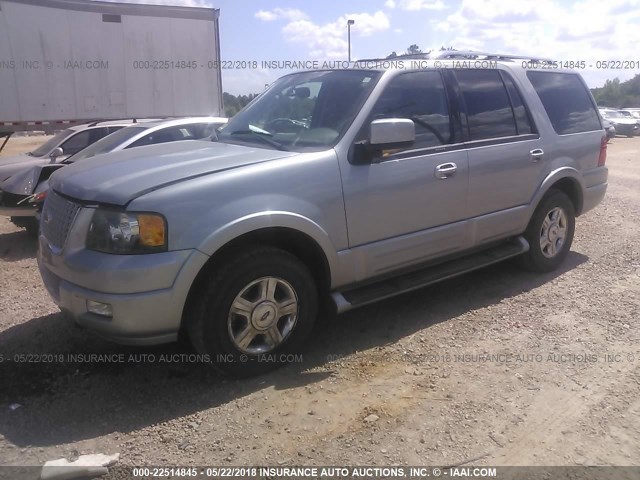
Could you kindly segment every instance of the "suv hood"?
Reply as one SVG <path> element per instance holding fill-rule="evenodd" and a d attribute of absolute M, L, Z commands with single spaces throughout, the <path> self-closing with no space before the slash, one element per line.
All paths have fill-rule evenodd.
<path fill-rule="evenodd" d="M 81 201 L 123 205 L 144 194 L 184 180 L 266 161 L 298 155 L 298 153 L 206 141 L 186 140 L 142 147 L 104 154 L 88 159 L 79 161 L 57 171 L 51 177 L 49 183 L 51 189 Z"/>

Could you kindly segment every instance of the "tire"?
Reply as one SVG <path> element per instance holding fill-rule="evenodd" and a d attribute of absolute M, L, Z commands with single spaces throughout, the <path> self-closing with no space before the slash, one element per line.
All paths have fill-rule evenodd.
<path fill-rule="evenodd" d="M 521 265 L 528 270 L 538 272 L 549 272 L 554 270 L 564 261 L 570 250 L 575 230 L 575 209 L 571 200 L 564 192 L 552 189 L 545 196 L 536 209 L 525 232 L 524 236 L 530 246 L 530 250 L 520 257 Z"/>
<path fill-rule="evenodd" d="M 185 320 L 189 337 L 195 349 L 201 354 L 207 355 L 214 366 L 225 373 L 240 377 L 248 377 L 265 373 L 294 360 L 312 329 L 317 316 L 318 294 L 315 282 L 307 267 L 295 256 L 282 250 L 269 247 L 257 247 L 233 257 L 214 269 L 204 278 L 195 295 L 193 307 Z"/>

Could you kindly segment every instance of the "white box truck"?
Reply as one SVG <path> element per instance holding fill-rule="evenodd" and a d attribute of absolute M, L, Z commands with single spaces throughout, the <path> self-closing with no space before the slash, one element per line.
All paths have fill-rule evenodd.
<path fill-rule="evenodd" d="M 101 119 L 191 116 L 220 116 L 224 114 L 221 80 L 219 30 L 219 9 L 75 0 L 0 0 L 0 129 L 19 131 L 32 129 L 53 130 L 71 124 Z"/>

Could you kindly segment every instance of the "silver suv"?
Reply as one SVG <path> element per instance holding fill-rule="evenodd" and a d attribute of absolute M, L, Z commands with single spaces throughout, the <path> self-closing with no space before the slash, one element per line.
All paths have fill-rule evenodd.
<path fill-rule="evenodd" d="M 567 256 L 574 236 L 575 218 L 598 205 L 607 191 L 606 138 L 594 100 L 577 72 L 526 69 L 521 61 L 500 55 L 495 63 L 458 59 L 399 61 L 395 68 L 310 71 L 283 76 L 218 132 L 218 142 L 179 142 L 114 153 L 64 168 L 52 175 L 42 216 L 39 255 L 40 272 L 52 297 L 76 322 L 118 342 L 141 345 L 175 341 L 184 331 L 202 357 L 237 376 L 262 373 L 290 358 L 313 329 L 321 299 L 331 297 L 338 313 L 516 256 L 529 269 L 545 272 L 555 269 Z"/>

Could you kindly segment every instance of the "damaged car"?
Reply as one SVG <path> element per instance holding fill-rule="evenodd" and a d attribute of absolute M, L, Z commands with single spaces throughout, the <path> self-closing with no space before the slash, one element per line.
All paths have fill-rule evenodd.
<path fill-rule="evenodd" d="M 54 163 L 33 165 L 21 170 L 0 184 L 0 215 L 7 216 L 16 226 L 24 228 L 33 236 L 37 236 L 39 227 L 38 214 L 48 191 L 48 180 L 53 172 L 65 166 L 103 154 L 141 146 L 184 140 L 196 140 L 215 136 L 215 130 L 227 122 L 227 118 L 217 117 L 194 117 L 169 120 L 151 121 L 122 128 L 60 162 Z"/>

